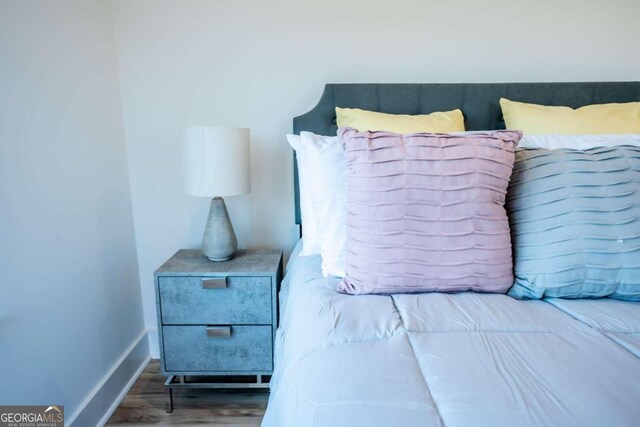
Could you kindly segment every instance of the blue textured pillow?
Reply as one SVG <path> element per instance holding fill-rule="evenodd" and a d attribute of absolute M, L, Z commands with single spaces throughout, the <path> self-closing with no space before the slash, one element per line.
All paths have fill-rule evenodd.
<path fill-rule="evenodd" d="M 518 150 L 508 193 L 506 206 L 510 221 L 514 258 L 515 282 L 508 295 L 521 299 L 550 297 L 577 298 L 608 297 L 636 301 L 640 300 L 640 147 L 618 146 L 582 150 L 560 149 L 556 150 L 536 149 Z"/>

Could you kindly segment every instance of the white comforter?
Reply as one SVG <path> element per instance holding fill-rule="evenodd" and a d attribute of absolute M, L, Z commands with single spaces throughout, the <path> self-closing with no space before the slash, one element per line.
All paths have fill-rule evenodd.
<path fill-rule="evenodd" d="M 293 254 L 281 294 L 281 325 L 277 335 L 275 368 L 269 405 L 263 423 L 263 427 L 418 426 L 640 426 L 640 304 L 617 301 L 518 301 L 503 295 L 465 293 L 380 296 L 349 296 L 336 293 L 336 280 L 322 278 L 319 256 L 299 257 Z"/>

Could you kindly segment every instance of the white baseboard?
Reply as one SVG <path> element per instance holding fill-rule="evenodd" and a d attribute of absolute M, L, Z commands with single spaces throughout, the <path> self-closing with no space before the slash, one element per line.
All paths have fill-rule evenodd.
<path fill-rule="evenodd" d="M 66 420 L 65 425 L 71 427 L 97 426 L 101 427 L 105 425 L 113 413 L 149 362 L 151 358 L 149 351 L 148 333 L 144 330 L 140 335 L 129 347 L 95 387 L 75 412 Z"/>
<path fill-rule="evenodd" d="M 129 381 L 121 391 L 107 411 L 97 425 L 98 427 L 102 427 L 107 424 L 108 421 L 118 407 L 129 391 L 133 385 L 137 380 L 147 366 L 151 359 L 150 354 L 140 365 L 134 374 Z"/>

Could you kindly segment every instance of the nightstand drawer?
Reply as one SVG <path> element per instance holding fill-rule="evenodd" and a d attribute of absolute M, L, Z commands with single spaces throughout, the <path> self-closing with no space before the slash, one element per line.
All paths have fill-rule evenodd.
<path fill-rule="evenodd" d="M 271 277 L 240 276 L 234 277 L 158 277 L 161 316 L 163 324 L 184 325 L 231 324 L 261 324 L 270 325 L 272 321 L 272 305 Z"/>
<path fill-rule="evenodd" d="M 171 372 L 203 372 L 207 371 L 224 372 L 260 371 L 267 372 L 272 371 L 272 331 L 271 326 L 216 326 L 207 328 L 207 326 L 163 326 L 164 359 L 165 370 Z"/>

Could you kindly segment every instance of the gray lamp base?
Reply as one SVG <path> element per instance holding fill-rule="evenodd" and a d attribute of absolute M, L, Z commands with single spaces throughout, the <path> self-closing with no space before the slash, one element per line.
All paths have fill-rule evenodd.
<path fill-rule="evenodd" d="M 237 240 L 223 198 L 216 197 L 211 200 L 211 205 L 203 237 L 202 248 L 203 253 L 209 260 L 217 262 L 226 261 L 232 258 L 237 249 Z"/>
<path fill-rule="evenodd" d="M 217 258 L 207 257 L 210 261 L 217 262 L 222 262 L 227 261 L 233 258 L 233 255 L 226 258 Z"/>

